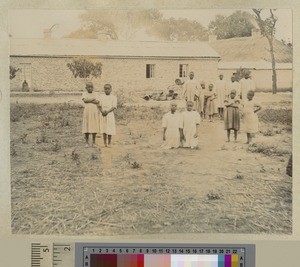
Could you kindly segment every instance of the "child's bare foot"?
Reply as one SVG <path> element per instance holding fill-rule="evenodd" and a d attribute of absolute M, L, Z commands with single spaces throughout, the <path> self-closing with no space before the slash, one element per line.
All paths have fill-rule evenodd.
<path fill-rule="evenodd" d="M 92 148 L 97 148 L 97 146 L 94 142 L 92 145 Z"/>
<path fill-rule="evenodd" d="M 87 144 L 86 142 L 85 147 L 88 148 L 89 146 L 88 142 Z"/>

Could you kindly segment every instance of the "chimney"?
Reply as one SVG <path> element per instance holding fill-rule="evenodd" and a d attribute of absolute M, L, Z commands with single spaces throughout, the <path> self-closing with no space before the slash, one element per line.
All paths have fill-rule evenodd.
<path fill-rule="evenodd" d="M 217 36 L 215 35 L 209 35 L 209 43 L 215 42 L 217 40 Z"/>
<path fill-rule="evenodd" d="M 261 35 L 261 34 L 259 29 L 258 29 L 255 28 L 251 30 L 251 35 L 252 39 L 256 39 L 262 36 Z"/>
<path fill-rule="evenodd" d="M 44 29 L 43 34 L 44 32 L 44 39 L 51 39 L 52 38 L 51 35 L 52 31 L 51 33 L 51 29 Z"/>

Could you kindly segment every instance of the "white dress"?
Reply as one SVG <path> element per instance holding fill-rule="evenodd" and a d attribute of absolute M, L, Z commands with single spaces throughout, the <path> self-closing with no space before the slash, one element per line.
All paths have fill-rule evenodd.
<path fill-rule="evenodd" d="M 105 133 L 109 135 L 115 135 L 116 133 L 115 118 L 114 113 L 113 111 L 104 116 L 100 113 L 100 131 L 101 133 Z M 99 100 L 99 105 L 101 106 L 102 110 L 103 111 L 107 111 L 111 109 L 113 107 L 117 108 L 117 100 L 116 96 L 112 95 L 101 94 Z"/>
<path fill-rule="evenodd" d="M 162 146 L 163 148 L 167 149 L 174 148 L 178 148 L 180 145 L 180 134 L 179 129 L 184 127 L 183 126 L 182 116 L 181 114 L 176 112 L 173 115 L 170 111 L 163 116 L 162 123 L 162 127 L 167 129 L 166 130 L 166 139 Z"/>
<path fill-rule="evenodd" d="M 236 91 L 236 95 L 239 99 L 240 98 L 241 92 L 241 87 L 239 82 L 235 81 L 234 82 L 230 82 L 228 85 L 228 93 L 229 95 L 231 91 L 234 90 Z"/>
<path fill-rule="evenodd" d="M 189 147 L 193 148 L 197 146 L 198 142 L 198 138 L 194 138 L 195 133 L 196 135 L 197 129 L 196 125 L 199 124 L 200 124 L 201 119 L 199 113 L 195 111 L 185 111 L 182 113 L 183 125 L 183 132 L 185 139 L 185 141 L 183 145 L 185 147 Z"/>
<path fill-rule="evenodd" d="M 226 81 L 222 80 L 218 80 L 215 85 L 217 97 L 217 108 L 224 107 L 224 101 L 228 94 L 227 88 L 227 84 Z"/>
<path fill-rule="evenodd" d="M 244 124 L 244 132 L 249 133 L 254 133 L 258 132 L 258 118 L 257 113 L 254 113 L 255 107 L 255 103 L 252 101 L 247 100 L 243 102 L 243 106 Z"/>
<path fill-rule="evenodd" d="M 195 101 L 194 98 L 195 96 L 199 96 L 198 80 L 190 79 L 185 82 L 184 87 L 183 95 L 186 100 L 187 101 L 191 101 L 194 103 L 194 107 L 193 108 L 197 110 L 199 109 L 198 104 L 199 101 Z"/>
<path fill-rule="evenodd" d="M 241 94 L 242 100 L 246 100 L 247 98 L 247 94 L 249 90 L 251 90 L 255 91 L 255 85 L 252 79 L 249 78 L 247 79 L 244 78 L 240 80 L 241 92 Z"/>
<path fill-rule="evenodd" d="M 83 119 L 82 128 L 82 133 L 99 133 L 100 129 L 99 124 L 99 112 L 96 104 L 90 103 L 84 103 Z M 90 93 L 89 94 L 86 90 L 82 95 L 82 99 L 96 99 L 96 95 L 94 92 Z"/>

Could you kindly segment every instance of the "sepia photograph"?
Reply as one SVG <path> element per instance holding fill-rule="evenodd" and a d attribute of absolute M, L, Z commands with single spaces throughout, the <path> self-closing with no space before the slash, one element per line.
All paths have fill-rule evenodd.
<path fill-rule="evenodd" d="M 89 9 L 83 10 L 9 9 L 10 133 L 11 191 L 11 229 L 13 234 L 32 235 L 96 236 L 203 233 L 282 235 L 293 235 L 292 193 L 293 109 L 293 9 Z"/>

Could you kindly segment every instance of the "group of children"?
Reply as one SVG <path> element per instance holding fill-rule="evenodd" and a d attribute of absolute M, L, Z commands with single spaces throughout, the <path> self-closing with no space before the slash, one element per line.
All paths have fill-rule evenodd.
<path fill-rule="evenodd" d="M 213 89 L 213 84 L 208 85 L 208 90 L 205 89 L 205 84 L 201 82 L 201 87 L 205 94 L 195 94 L 195 82 L 193 81 L 193 73 L 190 73 L 191 81 L 186 83 L 183 94 L 186 101 L 186 111 L 179 113 L 177 111 L 177 103 L 172 100 L 170 111 L 164 115 L 162 120 L 164 148 L 177 148 L 181 146 L 192 148 L 196 148 L 198 144 L 198 130 L 202 118 L 207 114 L 211 122 L 219 104 L 217 104 L 218 95 Z M 105 147 L 110 147 L 112 138 L 116 131 L 114 111 L 117 107 L 117 97 L 111 94 L 113 87 L 109 84 L 104 84 L 104 93 L 98 97 L 94 91 L 94 87 L 91 81 L 86 84 L 86 91 L 82 94 L 82 99 L 85 104 L 83 115 L 82 131 L 85 137 L 86 147 L 89 147 L 89 137 L 92 136 L 92 147 L 96 147 L 96 135 L 99 133 L 103 134 L 103 138 Z M 244 99 L 242 99 L 235 89 L 232 89 L 229 94 L 224 90 L 223 95 L 223 99 L 224 110 L 222 110 L 222 116 L 224 119 L 224 126 L 227 133 L 227 141 L 230 141 L 231 130 L 233 130 L 235 142 L 237 139 L 237 135 L 240 128 L 241 113 L 243 115 L 244 123 L 244 130 L 247 135 L 247 144 L 251 143 L 253 134 L 258 131 L 258 118 L 256 113 L 261 109 L 260 105 L 253 102 L 254 90 L 249 90 L 244 93 Z"/>
<path fill-rule="evenodd" d="M 209 117 L 209 121 L 213 121 L 214 114 L 219 113 L 219 116 L 224 119 L 224 127 L 227 132 L 227 142 L 230 142 L 230 134 L 233 129 L 235 142 L 237 142 L 237 136 L 240 129 L 241 114 L 243 117 L 244 125 L 244 132 L 246 132 L 247 138 L 247 144 L 251 143 L 253 134 L 258 131 L 258 118 L 257 113 L 262 107 L 254 102 L 253 103 L 254 91 L 250 86 L 247 90 L 241 90 L 237 91 L 234 87 L 228 94 L 228 88 L 225 86 L 220 86 L 217 93 L 213 88 L 213 84 L 209 85 L 208 90 L 205 89 L 205 83 L 201 83 L 202 92 L 196 89 L 196 83 L 193 79 L 194 75 L 191 71 L 190 76 L 190 80 L 186 82 L 183 92 L 183 95 L 186 101 L 186 111 L 181 114 L 176 112 L 177 106 L 175 102 L 171 103 L 171 111 L 164 115 L 162 123 L 163 131 L 164 148 L 177 148 L 181 146 L 193 148 L 197 147 L 197 134 L 201 119 L 208 115 Z M 223 77 L 220 77 L 220 85 Z"/>
<path fill-rule="evenodd" d="M 111 143 L 112 135 L 115 135 L 116 132 L 114 110 L 117 108 L 117 97 L 111 94 L 112 90 L 112 86 L 109 84 L 104 84 L 104 94 L 101 94 L 98 98 L 94 91 L 94 87 L 92 82 L 86 82 L 86 91 L 83 92 L 82 99 L 85 104 L 84 107 L 83 115 L 82 132 L 85 137 L 86 147 L 89 147 L 89 139 L 90 133 L 92 136 L 92 147 L 96 147 L 96 135 L 99 133 L 103 134 L 103 138 L 105 147 L 110 147 Z"/>

